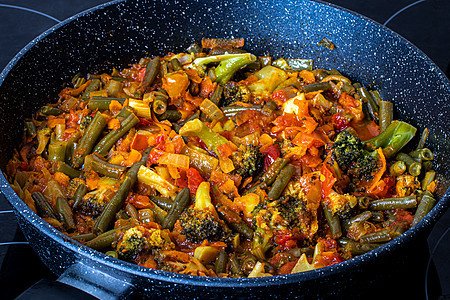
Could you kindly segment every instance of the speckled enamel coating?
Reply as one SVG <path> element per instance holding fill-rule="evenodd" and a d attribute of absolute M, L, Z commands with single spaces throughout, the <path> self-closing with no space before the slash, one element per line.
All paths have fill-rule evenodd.
<path fill-rule="evenodd" d="M 57 95 L 65 83 L 69 83 L 74 74 L 110 70 L 114 67 L 119 69 L 137 61 L 142 56 L 162 55 L 170 51 L 181 51 L 193 42 L 198 42 L 204 37 L 246 37 L 246 49 L 257 55 L 270 54 L 275 57 L 314 59 L 315 67 L 336 68 L 351 79 L 380 91 L 382 98 L 394 102 L 397 117 L 407 121 L 421 129 L 427 127 L 432 131 L 427 145 L 435 152 L 435 166 L 441 180 L 438 195 L 441 199 L 428 216 L 412 229 L 393 241 L 371 252 L 340 264 L 300 274 L 264 278 L 238 279 L 200 278 L 147 269 L 111 258 L 72 241 L 43 221 L 20 200 L 1 174 L 0 189 L 16 211 L 20 225 L 31 244 L 45 263 L 55 274 L 60 275 L 67 270 L 63 280 L 84 282 L 84 289 L 94 293 L 104 289 L 113 290 L 116 295 L 132 291 L 153 298 L 222 298 L 230 296 L 246 298 L 300 296 L 315 298 L 324 293 L 339 293 L 339 286 L 357 276 L 364 276 L 365 267 L 381 271 L 390 254 L 405 250 L 405 246 L 426 233 L 449 205 L 450 166 L 448 160 L 450 154 L 449 119 L 450 83 L 434 63 L 414 46 L 385 27 L 359 15 L 321 2 L 301 1 L 212 1 L 116 1 L 87 11 L 62 22 L 41 35 L 20 51 L 0 75 L 0 165 L 4 171 L 7 162 L 20 142 L 23 128 L 22 121 L 45 103 L 58 101 Z M 336 45 L 335 51 L 316 45 L 325 36 Z"/>

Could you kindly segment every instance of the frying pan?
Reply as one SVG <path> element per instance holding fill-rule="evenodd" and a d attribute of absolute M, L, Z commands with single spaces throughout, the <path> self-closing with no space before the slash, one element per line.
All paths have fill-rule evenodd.
<path fill-rule="evenodd" d="M 382 98 L 394 102 L 397 118 L 407 121 L 420 129 L 429 128 L 432 133 L 427 143 L 435 154 L 435 166 L 440 182 L 436 197 L 440 200 L 429 214 L 418 224 L 398 238 L 375 250 L 339 264 L 299 274 L 260 278 L 201 278 L 149 269 L 114 259 L 71 240 L 50 226 L 29 209 L 14 192 L 2 174 L 0 178 L 1 193 L 13 206 L 20 226 L 31 245 L 51 271 L 61 277 L 57 280 L 101 298 L 122 297 L 134 295 L 156 298 L 190 298 L 197 296 L 213 298 L 238 297 L 246 298 L 307 296 L 315 298 L 325 293 L 339 293 L 352 278 L 363 277 L 374 272 L 387 275 L 386 266 L 393 263 L 394 253 L 407 253 L 407 246 L 426 235 L 434 223 L 448 208 L 450 195 L 450 165 L 448 159 L 450 153 L 449 122 L 450 83 L 434 63 L 412 44 L 385 27 L 355 13 L 318 1 L 286 1 L 240 0 L 231 2 L 216 0 L 196 2 L 184 0 L 174 1 L 145 1 L 132 0 L 111 2 L 74 16 L 48 30 L 21 50 L 0 75 L 0 166 L 4 173 L 6 164 L 21 141 L 24 120 L 45 103 L 56 101 L 58 92 L 77 73 L 112 71 L 113 67 L 124 67 L 144 56 L 163 55 L 168 52 L 182 51 L 191 43 L 198 42 L 204 37 L 245 37 L 246 49 L 257 55 L 270 54 L 275 57 L 314 59 L 316 68 L 336 68 L 351 79 L 380 91 Z M 336 49 L 330 50 L 316 44 L 325 36 L 336 45 Z"/>

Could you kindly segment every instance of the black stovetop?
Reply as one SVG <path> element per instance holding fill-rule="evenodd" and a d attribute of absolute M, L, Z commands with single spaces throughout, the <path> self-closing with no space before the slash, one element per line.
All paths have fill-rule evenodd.
<path fill-rule="evenodd" d="M 357 12 L 385 25 L 409 40 L 426 54 L 450 77 L 450 8 L 450 0 L 379 0 L 375 1 L 357 0 L 329 0 L 327 1 Z M 29 0 L 0 0 L 0 69 L 1 71 L 17 52 L 38 35 L 58 22 L 86 9 L 107 2 L 102 0 L 74 0 L 70 1 L 44 0 L 37 1 Z M 8 212 L 11 208 L 4 198 L 0 198 L 0 288 L 2 292 L 2 299 L 14 298 L 34 283 L 42 278 L 55 279 L 54 275 L 45 267 L 27 244 L 16 222 L 13 214 Z M 401 287 L 409 290 L 407 294 L 416 299 L 425 297 L 425 279 L 429 280 L 428 293 L 431 299 L 450 299 L 450 236 L 449 232 L 450 220 L 450 211 L 447 212 L 434 227 L 428 238 L 428 248 L 424 245 L 426 256 L 425 260 L 431 268 L 412 266 L 404 271 L 407 278 L 415 277 L 420 284 L 411 284 Z M 380 287 L 379 295 L 367 295 L 367 298 L 381 297 L 386 298 L 386 287 Z M 401 279 L 397 284 L 402 283 Z"/>

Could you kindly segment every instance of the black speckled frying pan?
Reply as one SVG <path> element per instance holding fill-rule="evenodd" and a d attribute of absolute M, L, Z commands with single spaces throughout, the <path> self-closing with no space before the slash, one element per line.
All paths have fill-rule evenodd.
<path fill-rule="evenodd" d="M 450 166 L 448 158 L 450 154 L 449 120 L 450 83 L 437 66 L 412 44 L 388 29 L 368 19 L 345 10 L 319 2 L 305 1 L 217 1 L 143 1 L 132 0 L 113 2 L 85 12 L 57 25 L 34 40 L 17 55 L 0 75 L 0 165 L 3 171 L 9 159 L 21 140 L 24 118 L 29 117 L 43 104 L 56 101 L 62 85 L 79 72 L 110 71 L 113 66 L 120 68 L 137 61 L 141 56 L 162 55 L 169 51 L 181 51 L 193 42 L 198 42 L 204 37 L 245 37 L 246 49 L 258 55 L 269 53 L 275 57 L 312 58 L 315 62 L 315 67 L 336 68 L 353 80 L 380 91 L 383 98 L 395 102 L 396 116 L 422 129 L 426 127 L 432 131 L 427 145 L 435 152 L 435 168 L 439 175 L 438 203 L 426 218 L 401 236 L 376 250 L 336 265 L 299 274 L 261 278 L 226 279 L 193 277 L 149 269 L 114 259 L 71 240 L 50 226 L 30 210 L 11 189 L 3 175 L 0 176 L 1 192 L 13 206 L 24 234 L 46 265 L 58 276 L 60 281 L 102 298 L 127 296 L 131 293 L 157 298 L 190 298 L 194 296 L 214 298 L 233 296 L 245 298 L 308 296 L 315 298 L 332 292 L 337 293 L 354 277 L 363 277 L 371 272 L 387 273 L 386 264 L 392 264 L 391 256 L 402 251 L 427 232 L 448 207 L 450 195 Z M 335 51 L 316 45 L 325 36 L 336 45 Z"/>

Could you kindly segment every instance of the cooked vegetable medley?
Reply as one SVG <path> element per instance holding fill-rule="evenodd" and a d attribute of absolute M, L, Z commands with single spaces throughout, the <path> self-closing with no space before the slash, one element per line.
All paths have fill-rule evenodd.
<path fill-rule="evenodd" d="M 433 195 L 437 182 L 432 166 L 433 153 L 425 147 L 428 130 L 424 131 L 418 146 L 407 145 L 416 133 L 416 128 L 407 123 L 393 119 L 393 103 L 381 99 L 380 94 L 351 81 L 336 70 L 312 69 L 312 60 L 259 57 L 242 50 L 244 39 L 204 39 L 201 46 L 194 44 L 184 53 L 170 53 L 163 57 L 144 58 L 122 71 L 114 69 L 111 74 L 75 75 L 70 86 L 60 91 L 58 103 L 43 106 L 32 120 L 26 120 L 26 132 L 22 145 L 8 164 L 8 176 L 16 192 L 32 210 L 53 226 L 79 242 L 114 257 L 150 268 L 192 275 L 228 277 L 258 277 L 302 272 L 335 264 L 372 250 L 400 235 L 421 220 L 435 204 Z"/>

